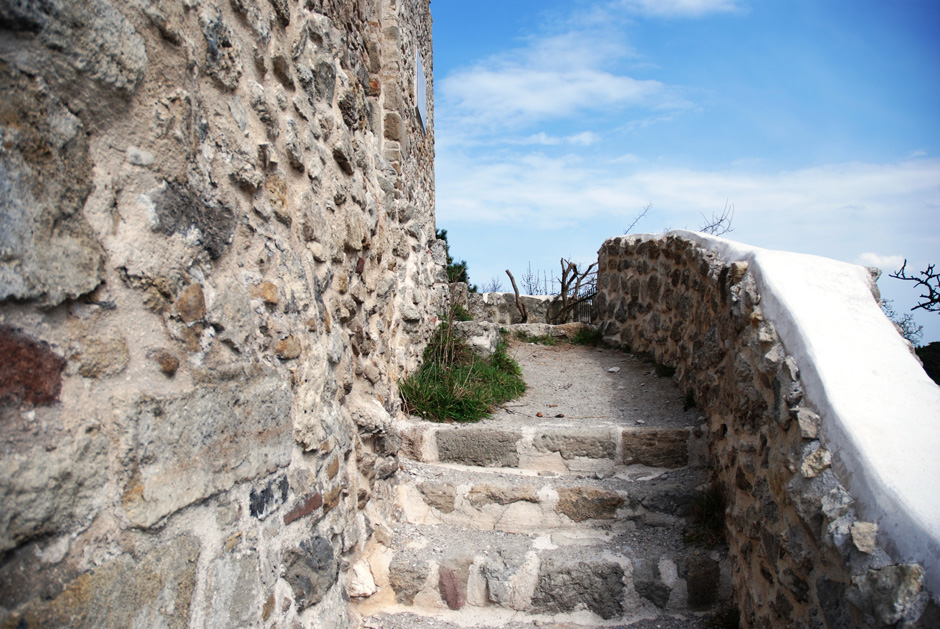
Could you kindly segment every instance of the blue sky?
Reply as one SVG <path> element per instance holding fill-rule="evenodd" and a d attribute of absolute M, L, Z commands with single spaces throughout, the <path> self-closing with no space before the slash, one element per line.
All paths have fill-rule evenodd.
<path fill-rule="evenodd" d="M 733 231 L 725 237 L 756 246 L 815 254 L 884 268 L 881 291 L 902 314 L 914 305 L 918 293 L 913 286 L 886 276 L 906 259 L 917 270 L 940 258 L 940 3 L 933 0 L 563 0 L 433 0 L 437 225 L 448 230 L 452 256 L 468 261 L 471 281 L 480 285 L 497 277 L 508 291 L 507 267 L 518 277 L 529 267 L 557 274 L 560 256 L 590 263 L 605 238 L 621 235 L 649 203 L 651 209 L 632 231 L 653 234 L 669 228 L 696 229 L 728 203 L 734 207 Z M 915 320 L 924 327 L 924 342 L 940 340 L 940 315 L 916 311 Z"/>

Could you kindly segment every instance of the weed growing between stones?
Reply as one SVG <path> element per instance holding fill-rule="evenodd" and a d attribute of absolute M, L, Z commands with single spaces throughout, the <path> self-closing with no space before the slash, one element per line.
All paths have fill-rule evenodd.
<path fill-rule="evenodd" d="M 603 336 L 599 328 L 593 328 L 585 326 L 582 326 L 575 334 L 571 341 L 573 344 L 580 345 L 593 346 L 597 347 L 601 344 Z"/>
<path fill-rule="evenodd" d="M 475 422 L 487 416 L 498 405 L 520 396 L 526 390 L 520 367 L 509 355 L 505 338 L 500 342 L 492 356 L 485 358 L 475 355 L 463 340 L 455 335 L 454 322 L 460 315 L 460 306 L 455 304 L 442 320 L 425 350 L 423 363 L 419 369 L 398 384 L 406 412 L 434 421 Z"/>

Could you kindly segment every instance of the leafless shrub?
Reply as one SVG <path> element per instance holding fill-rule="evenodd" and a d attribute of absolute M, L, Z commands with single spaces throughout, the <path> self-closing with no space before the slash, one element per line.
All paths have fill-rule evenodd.
<path fill-rule="evenodd" d="M 638 222 L 643 219 L 652 207 L 652 203 L 648 203 L 639 214 L 635 217 L 633 221 L 627 228 L 624 232 L 624 234 L 630 234 Z"/>
<path fill-rule="evenodd" d="M 734 215 L 734 205 L 726 201 L 724 208 L 720 213 L 712 212 L 711 219 L 701 214 L 705 222 L 699 229 L 700 232 L 711 235 L 720 236 L 733 231 L 732 222 Z"/>
<path fill-rule="evenodd" d="M 917 285 L 928 292 L 919 296 L 921 301 L 910 310 L 923 309 L 929 312 L 940 312 L 940 273 L 935 272 L 935 264 L 929 264 L 925 270 L 919 272 L 920 278 L 916 275 L 911 276 L 906 274 L 907 259 L 906 258 L 900 270 L 893 274 L 889 274 L 890 277 L 907 281 L 912 281 Z"/>
<path fill-rule="evenodd" d="M 483 284 L 480 289 L 480 292 L 485 293 L 502 292 L 502 284 L 498 277 L 494 276 L 488 281 Z"/>

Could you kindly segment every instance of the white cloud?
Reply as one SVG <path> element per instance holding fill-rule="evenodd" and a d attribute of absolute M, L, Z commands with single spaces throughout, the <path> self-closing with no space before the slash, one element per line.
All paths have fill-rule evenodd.
<path fill-rule="evenodd" d="M 455 71 L 439 80 L 438 127 L 471 127 L 485 129 L 522 126 L 590 111 L 642 108 L 653 110 L 684 108 L 689 105 L 678 89 L 654 80 L 636 79 L 617 69 L 618 63 L 636 53 L 622 43 L 622 37 L 593 29 L 531 38 L 525 46 L 488 59 L 471 67 Z"/>
<path fill-rule="evenodd" d="M 738 0 L 619 0 L 619 5 L 634 13 L 655 17 L 699 17 L 712 13 L 728 12 L 740 9 Z"/>
<path fill-rule="evenodd" d="M 544 132 L 537 133 L 518 140 L 510 139 L 503 141 L 508 144 L 527 145 L 557 146 L 564 144 L 584 146 L 589 146 L 596 143 L 600 140 L 600 136 L 592 132 L 587 131 L 567 136 L 551 136 Z"/>
<path fill-rule="evenodd" d="M 443 222 L 466 221 L 478 224 L 523 224 L 542 229 L 561 229 L 594 220 L 626 225 L 646 203 L 652 203 L 661 226 L 697 229 L 703 212 L 720 211 L 728 201 L 734 204 L 737 235 L 750 244 L 808 250 L 811 240 L 837 249 L 859 234 L 868 234 L 876 241 L 840 256 L 848 260 L 877 245 L 877 239 L 904 234 L 917 236 L 922 241 L 940 242 L 940 213 L 936 209 L 940 159 L 922 159 L 890 164 L 839 164 L 772 173 L 665 168 L 632 159 L 598 165 L 589 156 L 505 155 L 498 159 L 439 154 L 437 175 L 438 217 Z"/>
<path fill-rule="evenodd" d="M 676 100 L 661 82 L 649 80 L 638 80 L 592 68 L 581 68 L 544 70 L 521 66 L 505 66 L 497 69 L 478 67 L 450 75 L 442 80 L 444 97 L 453 108 L 451 114 L 489 127 L 533 122 L 572 115 L 580 110 L 635 106 L 656 107 Z"/>
<path fill-rule="evenodd" d="M 871 267 L 876 267 L 885 272 L 893 272 L 899 269 L 904 262 L 904 256 L 900 255 L 888 255 L 886 256 L 871 252 L 866 252 L 861 254 L 856 258 L 855 262 L 861 265 Z"/>

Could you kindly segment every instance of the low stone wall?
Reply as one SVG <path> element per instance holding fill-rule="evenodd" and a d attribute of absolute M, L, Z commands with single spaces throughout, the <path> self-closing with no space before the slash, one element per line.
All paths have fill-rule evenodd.
<path fill-rule="evenodd" d="M 400 408 L 396 381 L 416 365 L 446 295 L 444 269 L 434 262 L 433 112 L 431 19 L 428 0 L 227 0 L 199 1 L 0 2 L 0 429 L 0 627 L 348 627 L 348 594 L 368 591 L 368 582 L 347 590 L 351 567 L 380 514 L 376 509 L 398 464 L 388 426 Z M 417 116 L 418 54 L 429 85 L 427 121 Z"/>
<path fill-rule="evenodd" d="M 468 293 L 464 285 L 455 292 L 459 303 L 465 306 L 475 320 L 484 321 L 505 325 L 517 324 L 522 322 L 522 318 L 516 303 L 514 293 Z M 520 295 L 520 299 L 526 309 L 528 317 L 528 323 L 550 323 L 551 317 L 560 310 L 560 299 L 556 296 L 542 296 Z M 577 320 L 577 312 L 572 312 L 567 318 L 567 323 Z"/>
<path fill-rule="evenodd" d="M 606 341 L 639 352 L 648 352 L 660 363 L 676 368 L 675 376 L 709 418 L 710 447 L 715 479 L 724 492 L 735 589 L 744 627 L 888 627 L 909 621 L 914 626 L 937 626 L 939 607 L 924 588 L 924 569 L 921 563 L 904 557 L 872 520 L 878 515 L 848 489 L 846 477 L 837 473 L 840 452 L 832 452 L 826 438 L 828 417 L 819 415 L 825 401 L 807 396 L 802 373 L 813 365 L 801 364 L 788 352 L 763 307 L 756 270 L 744 260 L 728 261 L 686 235 L 628 236 L 608 240 L 600 250 L 597 305 L 600 325 Z"/>

